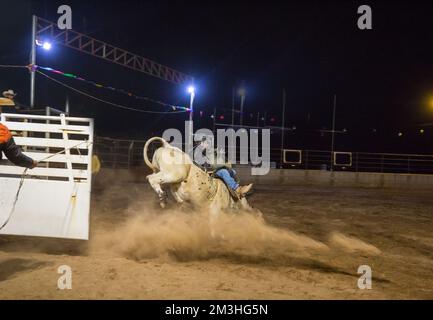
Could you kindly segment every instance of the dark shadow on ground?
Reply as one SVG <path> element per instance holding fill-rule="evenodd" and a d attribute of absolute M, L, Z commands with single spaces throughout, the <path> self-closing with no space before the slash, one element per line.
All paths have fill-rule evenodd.
<path fill-rule="evenodd" d="M 171 252 L 170 256 L 179 262 L 204 261 L 209 261 L 217 259 L 233 264 L 244 265 L 252 265 L 267 268 L 279 268 L 284 267 L 315 271 L 323 273 L 344 275 L 355 278 L 359 278 L 358 274 L 352 272 L 346 271 L 343 266 L 337 266 L 325 263 L 317 259 L 309 257 L 301 257 L 285 255 L 284 254 L 267 256 L 266 254 L 258 256 L 239 253 L 215 252 L 209 252 L 200 257 L 196 256 L 186 256 L 184 251 L 181 253 Z M 375 276 L 373 280 L 383 283 L 391 283 L 391 281 L 380 277 Z"/>
<path fill-rule="evenodd" d="M 0 251 L 9 252 L 23 252 L 44 253 L 54 255 L 86 256 L 87 256 L 87 251 L 88 245 L 87 241 L 79 240 L 34 237 L 14 236 L 2 236 L 0 238 Z"/>
<path fill-rule="evenodd" d="M 49 264 L 50 263 L 42 261 L 31 259 L 21 259 L 16 258 L 0 261 L 0 282 L 8 279 L 20 272 L 36 269 Z"/>

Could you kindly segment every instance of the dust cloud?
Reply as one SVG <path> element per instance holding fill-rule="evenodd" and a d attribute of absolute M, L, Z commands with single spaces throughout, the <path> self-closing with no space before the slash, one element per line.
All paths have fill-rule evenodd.
<path fill-rule="evenodd" d="M 332 246 L 336 248 L 339 248 L 350 253 L 359 252 L 364 252 L 373 255 L 378 255 L 382 253 L 378 248 L 359 239 L 347 236 L 338 232 L 332 232 L 330 236 L 330 240 L 329 241 Z"/>
<path fill-rule="evenodd" d="M 138 261 L 153 258 L 174 259 L 180 261 L 199 259 L 206 259 L 234 254 L 238 255 L 268 258 L 274 258 L 295 253 L 300 254 L 307 249 L 313 251 L 321 251 L 328 250 L 327 245 L 304 236 L 282 229 L 268 225 L 260 216 L 245 212 L 233 213 L 221 213 L 211 225 L 208 212 L 186 212 L 176 209 L 171 209 L 162 211 L 149 209 L 147 204 L 143 203 L 128 209 L 130 216 L 126 222 L 111 233 L 102 235 L 94 241 L 95 247 L 104 247 L 124 256 Z"/>
<path fill-rule="evenodd" d="M 103 192 L 99 192 L 98 221 L 93 223 L 93 230 L 99 229 L 91 238 L 89 245 L 89 254 L 95 254 L 99 251 L 109 252 L 114 255 L 138 261 L 154 258 L 183 261 L 240 256 L 261 259 L 277 260 L 287 257 L 310 257 L 329 254 L 330 251 L 356 253 L 361 251 L 367 254 L 378 255 L 381 251 L 375 247 L 355 238 L 346 236 L 342 233 L 330 230 L 326 236 L 319 241 L 308 236 L 293 232 L 287 229 L 271 225 L 260 216 L 249 212 L 227 213 L 221 213 L 211 225 L 209 214 L 205 212 L 199 212 L 188 209 L 180 209 L 177 204 L 173 204 L 167 209 L 163 210 L 156 206 L 155 195 L 151 192 L 144 193 L 140 188 L 133 189 L 127 188 L 129 192 L 125 192 L 125 188 L 116 184 L 112 185 L 104 184 Z M 108 224 L 107 219 L 114 223 Z"/>

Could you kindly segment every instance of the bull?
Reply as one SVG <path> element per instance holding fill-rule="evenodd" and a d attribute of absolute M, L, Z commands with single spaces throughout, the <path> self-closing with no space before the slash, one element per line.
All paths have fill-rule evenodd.
<path fill-rule="evenodd" d="M 245 197 L 235 197 L 229 190 L 223 181 L 212 176 L 197 165 L 192 161 L 191 157 L 180 149 L 171 145 L 161 137 L 153 137 L 146 142 L 144 148 L 144 160 L 147 166 L 154 172 L 146 177 L 150 185 L 158 195 L 161 207 L 165 207 L 166 196 L 162 186 L 167 184 L 176 202 L 182 204 L 186 203 L 190 204 L 193 208 L 201 210 L 207 210 L 213 218 L 223 211 L 234 211 L 243 210 L 258 213 L 261 217 L 261 213 L 257 210 L 252 208 Z M 151 162 L 148 157 L 148 149 L 150 144 L 156 141 L 162 142 L 162 146 L 155 150 Z"/>

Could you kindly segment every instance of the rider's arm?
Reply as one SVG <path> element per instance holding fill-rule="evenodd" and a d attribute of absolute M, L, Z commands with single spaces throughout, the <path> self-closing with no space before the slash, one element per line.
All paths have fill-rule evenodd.
<path fill-rule="evenodd" d="M 1 151 L 3 151 L 8 159 L 13 163 L 18 166 L 26 167 L 28 168 L 32 168 L 35 166 L 36 162 L 32 159 L 24 154 L 22 152 L 19 146 L 16 145 L 13 138 L 11 138 L 6 142 L 1 144 Z"/>

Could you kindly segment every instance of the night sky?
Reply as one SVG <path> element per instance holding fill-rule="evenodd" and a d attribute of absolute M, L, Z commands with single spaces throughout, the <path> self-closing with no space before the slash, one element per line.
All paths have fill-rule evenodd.
<path fill-rule="evenodd" d="M 304 1 L 300 2 L 244 1 L 193 2 L 177 1 L 13 1 L 3 0 L 0 24 L 0 64 L 27 65 L 29 60 L 32 13 L 55 22 L 58 18 L 57 7 L 62 4 L 71 5 L 73 13 L 73 29 L 194 76 L 197 89 L 195 105 L 195 128 L 212 127 L 211 115 L 216 107 L 218 122 L 231 123 L 232 88 L 243 83 L 247 91 L 245 107 L 245 124 L 257 124 L 257 112 L 262 118 L 266 110 L 266 124 L 281 126 L 282 90 L 286 89 L 287 99 L 285 125 L 297 129 L 286 135 L 286 148 L 330 150 L 330 135 L 316 130 L 331 128 L 333 95 L 337 94 L 336 129 L 348 131 L 336 137 L 336 149 L 353 151 L 433 153 L 433 126 L 421 128 L 421 124 L 433 123 L 433 107 L 429 107 L 429 99 L 433 98 L 433 4 L 426 2 Z M 144 139 L 169 127 L 180 127 L 187 114 L 167 115 L 151 115 L 120 110 L 84 97 L 37 75 L 36 82 L 36 103 L 38 107 L 50 106 L 62 109 L 68 95 L 73 116 L 95 117 L 96 133 L 103 136 Z M 37 64 L 72 73 L 97 82 L 170 103 L 188 106 L 188 96 L 184 88 L 58 45 L 48 52 L 38 49 Z M 97 97 L 128 106 L 157 111 L 167 111 L 164 107 L 93 87 L 75 80 L 49 74 L 55 78 Z M 17 101 L 29 104 L 29 75 L 26 69 L 0 69 L 0 91 L 11 88 L 18 92 Z M 357 25 L 357 7 L 363 4 L 371 5 L 373 15 L 373 30 L 358 30 Z M 273 142 L 279 140 L 279 132 L 275 132 Z"/>

